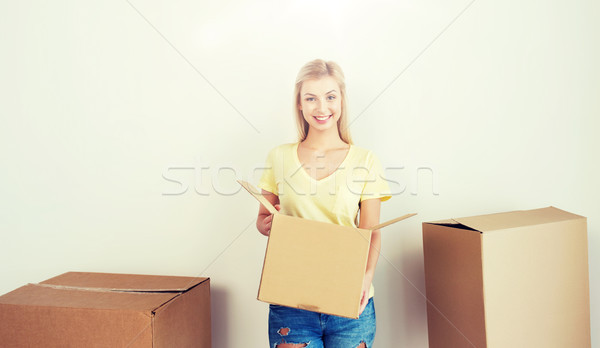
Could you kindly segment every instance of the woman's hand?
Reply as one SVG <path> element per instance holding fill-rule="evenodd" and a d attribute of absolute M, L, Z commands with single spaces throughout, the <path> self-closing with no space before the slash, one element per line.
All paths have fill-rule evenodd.
<path fill-rule="evenodd" d="M 259 232 L 265 236 L 269 236 L 271 228 L 272 218 L 273 220 L 273 214 L 271 214 L 267 208 L 260 204 L 259 207 L 258 218 L 257 216 L 256 226 Z M 280 210 L 279 197 L 271 192 L 262 189 L 261 193 L 263 197 L 273 205 L 278 212 Z"/>
<path fill-rule="evenodd" d="M 372 277 L 367 274 L 364 278 L 363 283 L 361 294 L 361 298 L 360 305 L 359 316 L 363 312 L 367 305 L 370 298 L 369 296 L 370 294 L 370 290 L 372 281 Z"/>
<path fill-rule="evenodd" d="M 260 233 L 266 236 L 269 236 L 272 224 L 273 214 L 269 214 L 267 215 L 260 215 L 258 220 L 257 227 Z M 281 208 L 279 204 L 275 204 L 274 206 L 278 212 Z"/>

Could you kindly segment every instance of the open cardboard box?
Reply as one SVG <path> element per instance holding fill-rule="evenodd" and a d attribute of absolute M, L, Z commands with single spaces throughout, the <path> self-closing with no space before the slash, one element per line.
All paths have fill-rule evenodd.
<path fill-rule="evenodd" d="M 310 220 L 279 213 L 262 195 L 258 189 L 243 181 L 237 181 L 274 215 L 266 251 L 258 296 L 258 300 L 269 303 L 351 318 L 358 318 L 363 280 L 365 275 L 372 231 L 416 215 L 410 214 L 373 226 L 369 229 L 357 228 Z"/>
<path fill-rule="evenodd" d="M 209 278 L 118 274 L 77 272 L 69 272 L 36 284 L 28 284 L 0 297 L 0 347 L 112 347 L 146 348 L 169 347 L 211 347 L 210 296 Z"/>
<path fill-rule="evenodd" d="M 545 347 L 590 347 L 590 323 L 587 232 L 586 218 L 552 207 L 540 209 L 493 214 L 423 223 L 424 258 L 429 339 L 429 347 Z"/>

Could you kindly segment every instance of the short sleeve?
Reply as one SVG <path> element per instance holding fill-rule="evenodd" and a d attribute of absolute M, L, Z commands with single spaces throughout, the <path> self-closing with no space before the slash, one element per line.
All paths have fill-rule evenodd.
<path fill-rule="evenodd" d="M 362 201 L 366 199 L 378 198 L 382 201 L 388 201 L 391 197 L 389 185 L 383 175 L 383 170 L 379 159 L 370 151 L 367 157 L 366 165 L 368 172 L 364 184 L 360 199 Z"/>
<path fill-rule="evenodd" d="M 275 170 L 274 166 L 276 162 L 276 156 L 277 148 L 274 148 L 268 153 L 263 170 L 264 170 L 262 174 L 258 184 L 258 188 L 263 189 L 276 195 L 278 195 L 277 186 L 275 178 Z"/>

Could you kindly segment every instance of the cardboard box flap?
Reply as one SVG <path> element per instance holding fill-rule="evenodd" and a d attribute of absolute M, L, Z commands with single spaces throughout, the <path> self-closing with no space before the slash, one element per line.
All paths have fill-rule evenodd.
<path fill-rule="evenodd" d="M 245 189 L 254 197 L 272 214 L 276 214 L 277 212 L 276 208 L 267 200 L 257 188 L 247 182 L 241 180 L 237 180 L 238 183 Z"/>
<path fill-rule="evenodd" d="M 368 229 L 372 231 L 377 230 L 395 223 L 404 220 L 413 216 L 417 215 L 417 213 L 410 213 L 403 215 L 403 216 L 392 219 L 376 225 L 369 228 Z"/>
<path fill-rule="evenodd" d="M 434 225 L 449 227 L 459 229 L 474 231 L 479 232 L 478 230 L 462 224 L 452 219 L 448 219 L 450 220 L 442 220 L 430 222 L 424 222 L 423 225 L 427 224 Z"/>
<path fill-rule="evenodd" d="M 81 289 L 67 288 L 56 288 L 50 285 L 28 284 L 4 295 L 0 297 L 0 303 L 5 304 L 44 307 L 81 308 L 91 309 L 124 310 L 131 310 L 144 312 L 149 315 L 158 308 L 180 294 L 166 293 L 162 292 L 154 293 L 117 292 L 107 291 L 94 291 Z"/>
<path fill-rule="evenodd" d="M 143 275 L 121 274 L 80 272 L 68 272 L 39 283 L 42 285 L 53 285 L 57 287 L 80 289 L 85 290 L 110 291 L 135 292 L 184 292 L 201 283 L 209 278 L 199 277 L 161 276 Z"/>
<path fill-rule="evenodd" d="M 426 222 L 424 222 L 428 224 L 445 225 L 454 225 L 459 223 L 452 219 L 448 219 L 446 220 L 440 220 L 436 221 Z"/>
<path fill-rule="evenodd" d="M 488 232 L 512 228 L 550 223 L 575 219 L 584 218 L 584 217 L 564 211 L 554 207 L 548 207 L 539 209 L 516 211 L 476 216 L 453 219 L 459 224 L 463 225 L 480 232 Z"/>
<path fill-rule="evenodd" d="M 149 314 L 179 295 L 208 280 L 208 278 L 140 275 L 79 272 L 68 272 L 37 284 L 29 284 L 0 297 L 0 303 L 18 305 L 98 309 L 129 310 L 143 311 Z"/>

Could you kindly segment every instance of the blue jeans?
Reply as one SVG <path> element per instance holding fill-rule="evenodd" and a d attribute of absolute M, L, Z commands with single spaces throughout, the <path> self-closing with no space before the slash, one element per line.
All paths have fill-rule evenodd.
<path fill-rule="evenodd" d="M 358 346 L 363 342 L 370 348 L 374 340 L 376 328 L 376 319 L 373 298 L 371 298 L 363 312 L 358 319 L 350 319 L 332 315 L 322 314 L 305 310 L 276 305 L 270 305 L 269 318 L 269 333 L 270 347 L 274 348 L 283 343 L 298 344 L 305 344 L 309 348 L 333 348 L 344 347 L 353 348 Z"/>

